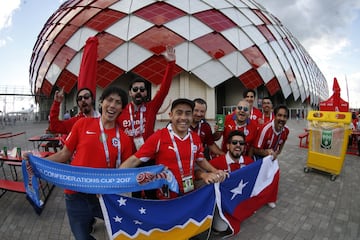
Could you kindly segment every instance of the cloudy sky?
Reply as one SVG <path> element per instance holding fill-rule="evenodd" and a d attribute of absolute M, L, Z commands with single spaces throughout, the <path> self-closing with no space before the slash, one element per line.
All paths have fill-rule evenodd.
<path fill-rule="evenodd" d="M 332 93 L 333 77 L 337 78 L 342 90 L 341 95 L 343 99 L 347 100 L 346 79 L 348 83 L 350 106 L 360 108 L 360 100 L 358 96 L 360 91 L 360 29 L 360 0 L 257 0 L 270 12 L 278 17 L 306 49 L 315 61 L 328 81 L 331 95 Z M 0 54 L 1 60 L 0 69 L 1 77 L 0 86 L 9 85 L 29 86 L 28 81 L 29 66 L 31 53 L 39 32 L 48 18 L 60 5 L 63 0 L 0 0 Z"/>

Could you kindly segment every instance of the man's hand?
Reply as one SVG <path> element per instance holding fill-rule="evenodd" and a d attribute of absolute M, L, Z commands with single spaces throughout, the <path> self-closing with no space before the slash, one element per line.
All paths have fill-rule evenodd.
<path fill-rule="evenodd" d="M 175 48 L 174 50 L 173 46 L 166 46 L 166 52 L 164 54 L 165 59 L 169 62 L 175 61 L 176 59 Z"/>
<path fill-rule="evenodd" d="M 61 88 L 60 92 L 59 90 L 55 91 L 54 98 L 54 100 L 61 103 L 64 99 L 64 88 Z"/>

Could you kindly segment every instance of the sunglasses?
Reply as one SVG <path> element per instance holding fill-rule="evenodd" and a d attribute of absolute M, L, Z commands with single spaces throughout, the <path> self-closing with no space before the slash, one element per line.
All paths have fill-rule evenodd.
<path fill-rule="evenodd" d="M 239 111 L 243 111 L 242 110 L 246 112 L 250 109 L 249 108 L 245 106 L 237 106 L 237 108 Z"/>
<path fill-rule="evenodd" d="M 240 144 L 241 146 L 245 145 L 245 142 L 243 141 L 237 140 L 233 140 L 232 139 L 231 144 L 234 145 Z"/>
<path fill-rule="evenodd" d="M 82 96 L 78 96 L 76 100 L 78 101 L 82 101 L 82 99 L 86 100 L 90 98 L 90 94 L 86 94 Z"/>
<path fill-rule="evenodd" d="M 137 92 L 140 90 L 140 92 L 143 92 L 147 89 L 143 87 L 138 88 L 140 87 L 134 87 L 133 86 L 132 91 L 136 93 Z"/>

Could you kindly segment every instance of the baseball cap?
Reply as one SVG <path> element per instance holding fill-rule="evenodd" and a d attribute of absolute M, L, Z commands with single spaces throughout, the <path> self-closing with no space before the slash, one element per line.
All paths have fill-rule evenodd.
<path fill-rule="evenodd" d="M 172 102 L 171 109 L 172 111 L 177 105 L 182 104 L 186 104 L 190 106 L 192 110 L 194 109 L 194 105 L 195 105 L 193 101 L 189 99 L 185 98 L 179 98 L 177 99 Z"/>

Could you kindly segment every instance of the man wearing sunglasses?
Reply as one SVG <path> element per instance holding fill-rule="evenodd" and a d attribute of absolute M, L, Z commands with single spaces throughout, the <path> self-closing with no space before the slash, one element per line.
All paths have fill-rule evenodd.
<path fill-rule="evenodd" d="M 237 105 L 233 113 L 229 115 L 225 118 L 224 130 L 222 133 L 223 138 L 222 143 L 222 149 L 225 153 L 227 150 L 227 140 L 229 135 L 231 131 L 236 130 L 243 131 L 246 137 L 245 155 L 248 155 L 248 152 L 257 134 L 257 126 L 253 122 L 249 120 L 250 107 L 248 102 L 245 100 L 241 100 Z M 219 132 L 216 133 L 219 135 Z M 217 140 L 219 139 L 214 138 Z"/>
<path fill-rule="evenodd" d="M 230 132 L 226 141 L 227 152 L 226 155 L 222 155 L 215 158 L 210 161 L 210 164 L 216 168 L 216 169 L 223 170 L 229 173 L 253 163 L 253 158 L 244 155 L 245 151 L 246 138 L 244 132 L 238 130 L 234 130 Z M 218 209 L 216 208 L 214 216 L 212 229 L 215 234 L 220 235 L 227 235 L 231 233 L 231 230 L 228 229 L 228 225 L 219 215 Z"/>
<path fill-rule="evenodd" d="M 56 91 L 54 97 L 54 101 L 51 107 L 50 112 L 50 119 L 49 130 L 53 133 L 68 134 L 71 130 L 76 121 L 82 118 L 87 117 L 97 118 L 100 117 L 99 112 L 95 110 L 95 100 L 93 94 L 91 90 L 87 88 L 83 88 L 78 91 L 76 98 L 77 104 L 79 108 L 79 113 L 75 116 L 67 120 L 59 120 L 60 105 L 64 98 L 64 90 Z"/>
<path fill-rule="evenodd" d="M 145 80 L 141 78 L 135 78 L 130 85 L 128 93 L 131 99 L 131 102 L 127 104 L 123 111 L 118 118 L 117 121 L 120 127 L 126 134 L 132 138 L 136 149 L 137 150 L 143 145 L 146 139 L 154 133 L 156 115 L 163 103 L 169 91 L 172 79 L 172 74 L 176 59 L 175 50 L 172 46 L 167 46 L 164 56 L 167 62 L 167 66 L 165 72 L 160 88 L 152 100 L 149 101 L 148 97 L 148 93 Z M 141 193 L 133 193 L 133 197 L 156 198 L 155 191 L 149 190 L 145 192 L 145 196 L 141 196 Z M 150 161 L 141 165 L 141 166 L 152 165 L 155 161 Z"/>

